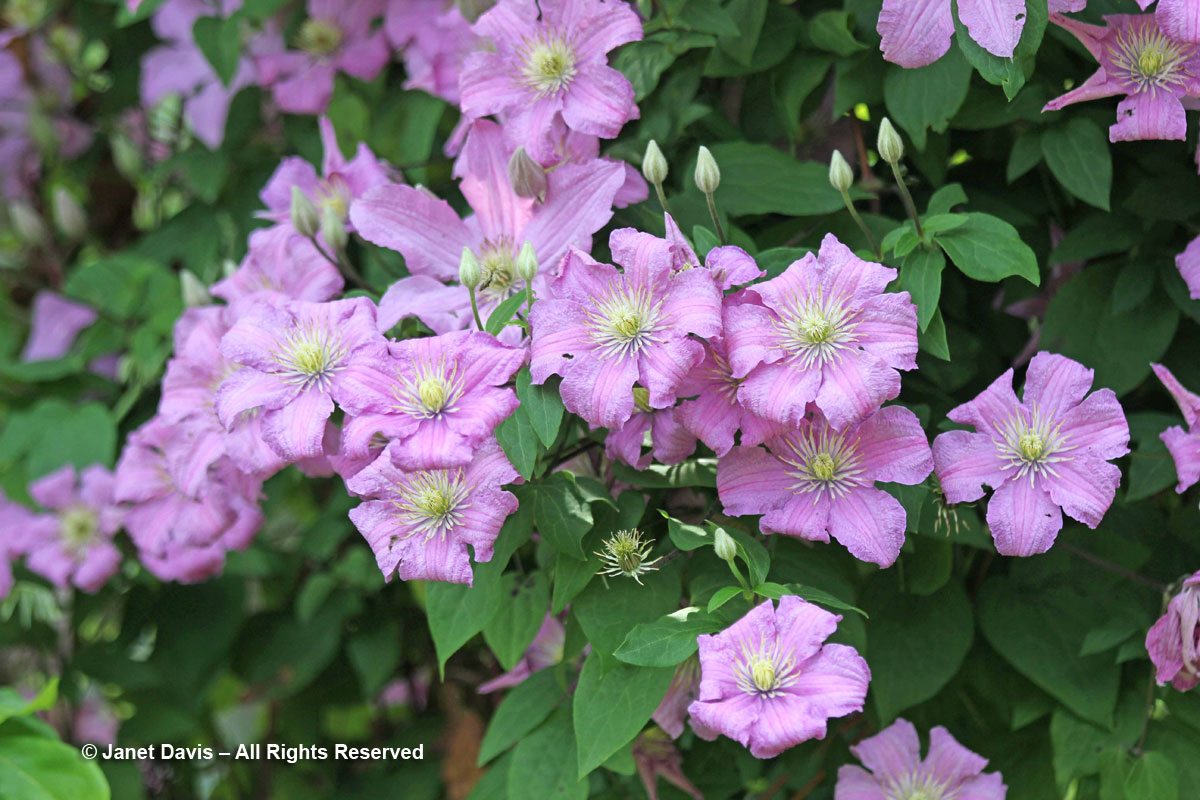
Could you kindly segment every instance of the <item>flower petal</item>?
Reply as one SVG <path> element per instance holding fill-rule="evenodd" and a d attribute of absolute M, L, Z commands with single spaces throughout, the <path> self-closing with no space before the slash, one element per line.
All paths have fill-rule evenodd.
<path fill-rule="evenodd" d="M 1018 556 L 1028 556 L 1046 552 L 1053 544 L 1062 526 L 1062 514 L 1060 508 L 1051 501 L 1049 493 L 1040 485 L 1027 477 L 1008 480 L 996 489 L 988 504 L 986 518 L 998 551 L 1001 555 Z"/>
<path fill-rule="evenodd" d="M 851 751 L 878 779 L 899 778 L 911 772 L 920 762 L 920 742 L 916 728 L 912 723 L 904 719 L 898 719 L 878 734 L 865 739 L 851 747 Z M 839 797 L 841 789 L 839 780 Z"/>
<path fill-rule="evenodd" d="M 954 29 L 950 0 L 884 0 L 878 17 L 877 30 L 882 38 L 880 47 L 886 60 L 907 68 L 921 67 L 935 62 L 947 52 Z"/>
<path fill-rule="evenodd" d="M 987 435 L 963 431 L 949 431 L 938 436 L 933 443 L 932 450 L 936 473 L 948 503 L 971 502 L 980 498 L 985 494 L 984 485 L 998 488 L 1008 479 L 1004 469 L 1005 464 L 997 454 L 995 444 Z"/>
<path fill-rule="evenodd" d="M 1026 18 L 1025 7 L 1025 0 L 959 0 L 959 16 L 972 38 L 991 54 L 1004 58 L 1011 58 L 1020 39 Z"/>
<path fill-rule="evenodd" d="M 905 539 L 906 515 L 904 509 L 893 496 L 879 489 L 859 488 L 831 501 L 829 520 L 829 533 L 857 558 L 884 567 L 890 566 L 898 555 Z"/>

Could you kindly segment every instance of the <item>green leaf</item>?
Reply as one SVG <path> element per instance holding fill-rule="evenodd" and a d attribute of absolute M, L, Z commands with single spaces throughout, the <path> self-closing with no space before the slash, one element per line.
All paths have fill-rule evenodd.
<path fill-rule="evenodd" d="M 698 647 L 697 635 L 716 633 L 722 628 L 721 622 L 697 608 L 690 607 L 666 615 L 654 622 L 639 624 L 631 630 L 614 654 L 620 660 L 626 663 L 649 667 L 665 667 L 677 665 L 695 653 Z"/>
<path fill-rule="evenodd" d="M 678 559 L 657 571 L 644 574 L 642 586 L 628 578 L 610 578 L 607 582 L 594 580 L 581 592 L 572 605 L 572 612 L 592 646 L 593 652 L 615 664 L 612 654 L 621 646 L 629 632 L 640 623 L 652 622 L 677 609 L 680 595 L 680 569 L 682 565 Z"/>
<path fill-rule="evenodd" d="M 68 462 L 80 470 L 94 463 L 111 465 L 115 455 L 117 435 L 116 425 L 109 410 L 98 402 L 73 407 L 55 398 L 40 401 L 29 409 L 11 413 L 0 436 L 0 464 L 13 463 L 24 457 L 27 476 L 32 479 L 50 473 Z"/>
<path fill-rule="evenodd" d="M 941 278 L 946 262 L 941 249 L 921 247 L 912 251 L 905 259 L 901 267 L 899 289 L 908 291 L 917 307 L 919 327 L 921 331 L 925 331 L 938 308 L 938 302 L 941 292 Z"/>
<path fill-rule="evenodd" d="M 546 719 L 567 693 L 560 671 L 554 668 L 547 668 L 535 672 L 518 685 L 510 689 L 493 714 L 480 747 L 477 763 L 482 766 L 521 739 Z"/>
<path fill-rule="evenodd" d="M 659 464 L 651 464 L 647 469 L 639 471 L 620 463 L 614 463 L 612 467 L 614 475 L 621 482 L 645 488 L 653 488 L 716 487 L 716 459 L 699 458 L 687 460 L 681 464 L 670 466 Z"/>
<path fill-rule="evenodd" d="M 359 679 L 365 698 L 374 699 L 389 679 L 394 676 L 401 654 L 401 631 L 399 623 L 393 620 L 377 622 L 351 635 L 347 642 L 346 653 Z"/>
<path fill-rule="evenodd" d="M 952 48 L 937 61 L 927 66 L 914 69 L 907 69 L 889 64 L 884 81 L 884 96 L 889 114 L 894 122 L 907 131 L 917 151 L 925 151 L 928 130 L 940 133 L 946 130 L 950 120 L 961 106 L 967 95 L 971 73 L 970 67 L 959 50 Z"/>
<path fill-rule="evenodd" d="M 843 57 L 850 56 L 859 51 L 867 49 L 866 45 L 856 39 L 853 32 L 853 13 L 845 10 L 828 10 L 815 14 L 808 23 L 807 34 L 814 47 L 832 52 Z"/>
<path fill-rule="evenodd" d="M 702 259 L 706 257 L 709 251 L 720 245 L 720 241 L 716 235 L 706 227 L 702 225 L 695 225 L 693 228 L 693 240 L 695 244 L 697 256 Z"/>
<path fill-rule="evenodd" d="M 764 545 L 748 532 L 735 527 L 725 527 L 724 529 L 734 540 L 737 545 L 737 554 L 747 565 L 749 569 L 749 580 L 752 586 L 765 582 L 770 569 L 770 556 Z M 714 532 L 719 527 L 708 521 L 709 530 Z"/>
<path fill-rule="evenodd" d="M 926 329 L 918 332 L 918 341 L 920 349 L 946 361 L 950 361 L 950 355 L 943 318 L 940 309 L 935 310 Z"/>
<path fill-rule="evenodd" d="M 1042 159 L 1041 132 L 1035 129 L 1023 133 L 1017 137 L 1011 150 L 1006 168 L 1006 181 L 1011 184 L 1035 167 Z"/>
<path fill-rule="evenodd" d="M 552 798 L 556 800 L 585 800 L 588 795 L 588 782 L 578 778 L 576 741 L 570 714 L 564 711 L 556 714 L 544 725 L 519 741 L 514 751 L 508 774 L 508 798 Z"/>
<path fill-rule="evenodd" d="M 732 14 L 714 0 L 688 0 L 675 18 L 676 24 L 694 31 L 722 36 L 734 37 L 740 35 L 740 29 Z"/>
<path fill-rule="evenodd" d="M 110 792 L 103 773 L 94 761 L 84 760 L 77 749 L 54 739 L 32 736 L 16 735 L 0 737 L 0 797 L 16 800 L 108 800 Z"/>
<path fill-rule="evenodd" d="M 594 578 L 602 566 L 600 559 L 594 552 L 587 552 L 587 560 L 583 561 L 563 553 L 558 553 L 555 562 L 551 613 L 561 613 L 571 602 Z"/>
<path fill-rule="evenodd" d="M 971 645 L 974 628 L 971 605 L 961 585 L 954 583 L 925 598 L 899 593 L 891 579 L 880 577 L 870 583 L 860 601 L 871 616 L 868 632 L 867 658 L 872 674 L 872 694 L 880 717 L 886 724 L 900 712 L 934 696 L 947 684 L 959 669 Z"/>
<path fill-rule="evenodd" d="M 713 544 L 714 538 L 711 532 L 699 526 L 684 523 L 669 516 L 664 510 L 659 510 L 663 517 L 667 519 L 668 525 L 668 534 L 675 546 L 684 551 L 694 550 L 700 547 Z"/>
<path fill-rule="evenodd" d="M 523 407 L 518 407 L 513 414 L 496 427 L 495 434 L 498 442 L 513 466 L 522 477 L 528 480 L 532 477 L 539 450 L 539 436 Z"/>
<path fill-rule="evenodd" d="M 1006 96 L 1010 101 L 1015 98 L 1033 71 L 1037 52 L 1041 44 L 1048 21 L 1047 3 L 1043 0 L 1029 0 L 1026 4 L 1026 15 L 1021 37 L 1012 58 L 1003 58 L 990 53 L 974 40 L 958 17 L 956 0 L 954 18 L 957 46 L 983 78 L 990 83 L 1002 87 Z"/>
<path fill-rule="evenodd" d="M 870 617 L 866 611 L 852 604 L 842 600 L 829 592 L 799 583 L 787 583 L 786 588 L 789 593 L 801 597 L 807 601 L 827 606 L 831 608 L 857 613 L 866 619 Z"/>
<path fill-rule="evenodd" d="M 1177 476 L 1174 461 L 1159 435 L 1170 426 L 1179 424 L 1179 415 L 1157 412 L 1138 412 L 1127 415 L 1132 441 L 1135 447 L 1130 456 L 1129 482 L 1125 502 L 1132 502 L 1149 497 L 1175 484 Z"/>
<path fill-rule="evenodd" d="M 1023 242 L 1015 228 L 1003 220 L 985 213 L 971 212 L 966 223 L 936 236 L 936 240 L 956 266 L 967 276 L 980 281 L 997 282 L 1011 276 L 1019 276 L 1038 286 L 1040 279 L 1037 259 L 1031 248 Z"/>
<path fill-rule="evenodd" d="M 843 202 L 839 193 L 830 186 L 828 179 L 828 165 L 815 162 L 801 162 L 768 145 L 743 142 L 714 144 L 710 149 L 721 170 L 721 183 L 715 194 L 718 207 L 731 216 L 777 213 L 792 216 L 808 216 L 831 213 L 843 209 Z"/>
<path fill-rule="evenodd" d="M 666 694 L 674 673 L 672 667 L 652 668 L 621 664 L 606 671 L 600 659 L 593 653 L 584 663 L 574 697 L 573 706 L 574 728 L 578 751 L 578 771 L 581 778 L 596 768 L 639 733 Z"/>
<path fill-rule="evenodd" d="M 539 438 L 547 448 L 551 447 L 557 438 L 564 413 L 564 407 L 556 384 L 532 385 L 529 367 L 523 367 L 516 376 L 516 393 L 528 419 Z"/>
<path fill-rule="evenodd" d="M 761 251 L 755 258 L 759 267 L 766 272 L 766 279 L 777 277 L 781 274 L 792 264 L 813 251 L 808 248 L 780 247 Z"/>
<path fill-rule="evenodd" d="M 506 574 L 502 582 L 501 603 L 504 612 L 496 615 L 483 628 L 484 638 L 504 670 L 510 670 L 514 668 L 535 636 L 543 621 L 550 602 L 549 586 L 545 574 L 541 572 L 535 572 L 527 576 L 511 573 Z"/>
<path fill-rule="evenodd" d="M 738 33 L 718 38 L 717 45 L 721 52 L 737 63 L 746 66 L 750 65 L 758 44 L 767 12 L 768 4 L 767 0 L 732 0 L 727 9 L 738 25 Z"/>
<path fill-rule="evenodd" d="M 1069 262 L 1090 260 L 1101 256 L 1124 252 L 1135 246 L 1142 238 L 1140 227 L 1135 219 L 1123 214 L 1107 214 L 1093 213 L 1067 233 L 1051 252 L 1047 263 L 1053 265 Z"/>
<path fill-rule="evenodd" d="M 485 331 L 495 336 L 499 335 L 506 325 L 513 319 L 515 314 L 526 301 L 527 291 L 523 289 L 499 303 L 489 316 L 485 324 Z"/>
<path fill-rule="evenodd" d="M 967 204 L 968 200 L 967 196 L 960 183 L 951 183 L 943 186 L 936 190 L 931 196 L 926 209 L 926 216 L 951 212 L 955 206 Z"/>
<path fill-rule="evenodd" d="M 715 592 L 710 599 L 707 608 L 707 613 L 711 614 L 723 606 L 743 591 L 740 587 L 734 586 L 726 586 Z"/>
<path fill-rule="evenodd" d="M 1175 766 L 1167 756 L 1154 751 L 1142 753 L 1139 757 L 1130 758 L 1120 749 L 1115 748 L 1104 752 L 1100 762 L 1100 800 L 1179 800 L 1179 784 Z"/>
<path fill-rule="evenodd" d="M 569 475 L 561 471 L 548 476 L 539 483 L 528 486 L 526 493 L 532 495 L 535 525 L 547 543 L 559 552 L 579 560 L 586 560 L 587 556 L 582 547 L 583 536 L 592 528 L 593 516 L 591 508 Z"/>
<path fill-rule="evenodd" d="M 51 708 L 57 699 L 58 677 L 52 677 L 33 699 L 28 699 L 11 688 L 5 687 L 0 687 L 0 723 L 14 717 L 24 716 Z"/>
<path fill-rule="evenodd" d="M 1098 125 L 1085 117 L 1073 116 L 1063 125 L 1047 127 L 1041 135 L 1042 153 L 1051 171 L 1062 186 L 1078 198 L 1105 211 L 1110 210 L 1110 195 L 1113 170 L 1108 138 Z"/>
<path fill-rule="evenodd" d="M 217 17 L 201 17 L 193 24 L 193 35 L 196 45 L 204 55 L 223 84 L 228 87 L 236 74 L 241 54 L 242 35 L 241 30 L 241 20 L 235 15 L 224 19 Z"/>

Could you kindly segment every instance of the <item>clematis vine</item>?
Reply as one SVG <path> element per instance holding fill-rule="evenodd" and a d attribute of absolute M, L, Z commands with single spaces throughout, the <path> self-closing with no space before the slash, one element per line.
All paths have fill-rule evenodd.
<path fill-rule="evenodd" d="M 1094 529 L 1113 501 L 1120 478 L 1120 469 L 1108 461 L 1128 453 L 1129 429 L 1122 409 L 1113 392 L 1105 387 L 1088 395 L 1095 373 L 1073 360 L 1042 351 L 1029 362 L 1023 399 L 1018 399 L 1012 388 L 1013 369 L 1007 370 L 976 398 L 949 411 L 951 421 L 973 426 L 975 431 L 949 431 L 938 436 L 933 443 L 935 469 L 948 503 L 971 502 L 983 497 L 985 484 L 996 490 L 987 505 L 987 522 L 1001 555 L 1028 556 L 1048 551 L 1062 526 L 1062 512 Z"/>
<path fill-rule="evenodd" d="M 740 446 L 733 449 L 718 462 L 717 488 L 726 513 L 733 515 L 763 515 L 759 526 L 764 533 L 781 533 L 827 543 L 831 534 L 857 558 L 886 567 L 894 563 L 904 540 L 906 513 L 894 496 L 874 486 L 877 480 L 912 485 L 921 483 L 933 469 L 932 453 L 920 423 L 913 411 L 900 406 L 887 406 L 844 430 L 834 430 L 818 411 L 801 422 L 794 431 L 769 439 L 766 448 Z"/>
<path fill-rule="evenodd" d="M 1184 579 L 1179 591 L 1169 601 L 1165 614 L 1157 620 L 1148 632 L 1145 642 L 1148 653 L 1156 668 L 1156 680 L 1160 686 L 1169 683 L 1178 691 L 1189 691 L 1200 682 L 1200 571 Z"/>
<path fill-rule="evenodd" d="M 879 733 L 849 748 L 867 769 L 852 765 L 844 765 L 838 769 L 834 800 L 983 800 L 1006 800 L 1007 789 L 1000 773 L 982 773 L 988 761 L 959 744 L 944 727 L 938 726 L 931 729 L 929 750 L 925 759 L 920 759 L 920 741 L 915 727 L 908 720 L 898 719 Z"/>
<path fill-rule="evenodd" d="M 1179 426 L 1172 426 L 1161 432 L 1160 437 L 1170 453 L 1174 462 L 1179 480 L 1176 491 L 1180 494 L 1200 480 L 1200 397 L 1184 388 L 1169 370 L 1158 364 L 1152 364 L 1152 368 L 1178 405 L 1187 424 L 1187 431 Z"/>
<path fill-rule="evenodd" d="M 921 67 L 935 62 L 945 54 L 950 46 L 955 27 L 951 0 L 883 0 L 876 29 L 882 38 L 880 48 L 886 60 L 907 68 Z M 1004 58 L 1011 58 L 1018 43 L 1025 23 L 1025 0 L 958 0 L 958 15 L 971 38 L 991 54 Z"/>
<path fill-rule="evenodd" d="M 688 709 L 698 736 L 712 741 L 719 733 L 741 743 L 757 758 L 770 758 L 800 743 L 826 736 L 827 720 L 862 710 L 871 674 L 866 662 L 852 646 L 826 643 L 842 618 L 792 595 L 782 597 L 776 609 L 768 599 L 719 634 L 698 636 L 701 673 L 699 697 Z"/>

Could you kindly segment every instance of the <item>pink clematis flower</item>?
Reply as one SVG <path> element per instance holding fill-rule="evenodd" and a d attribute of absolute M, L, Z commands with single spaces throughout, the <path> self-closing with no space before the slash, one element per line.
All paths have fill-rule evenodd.
<path fill-rule="evenodd" d="M 291 301 L 280 304 L 259 303 L 247 311 L 223 337 L 219 351 L 226 359 L 246 367 L 230 374 L 218 389 L 216 411 L 226 429 L 232 428 L 245 411 L 262 408 L 264 439 L 280 456 L 290 462 L 323 455 L 326 422 L 334 411 L 334 403 L 346 399 L 351 375 L 386 356 L 386 342 L 376 329 L 375 308 L 371 301 L 362 297 L 325 303 Z"/>
<path fill-rule="evenodd" d="M 632 8 L 621 0 L 544 0 L 539 5 L 532 0 L 501 0 L 472 26 L 475 33 L 492 41 L 496 52 L 476 52 L 467 58 L 459 84 L 463 115 L 471 119 L 494 114 L 505 114 L 506 128 L 516 144 L 523 144 L 532 156 L 544 161 L 553 146 L 550 133 L 559 114 L 569 129 L 605 138 L 614 138 L 627 121 L 639 118 L 633 87 L 621 73 L 607 65 L 607 53 L 618 46 L 642 38 L 641 22 Z"/>
<path fill-rule="evenodd" d="M 289 299 L 322 302 L 340 295 L 344 287 L 344 280 L 337 268 L 318 252 L 313 243 L 298 234 L 289 224 L 280 224 L 255 231 L 250 234 L 247 253 L 237 270 L 211 287 L 211 294 L 232 304 L 242 299 L 266 293 Z"/>
<path fill-rule="evenodd" d="M 874 486 L 876 481 L 913 485 L 921 483 L 933 469 L 932 453 L 916 414 L 901 406 L 887 406 L 842 431 L 832 429 L 819 412 L 802 421 L 795 431 L 768 440 L 766 449 L 745 446 L 734 448 L 718 462 L 717 491 L 728 515 L 763 514 L 760 527 L 764 533 L 781 533 L 827 543 L 831 534 L 857 558 L 886 567 L 894 562 L 903 544 L 906 525 L 906 511 L 892 495 Z"/>
<path fill-rule="evenodd" d="M 921 67 L 935 62 L 948 51 L 955 29 L 951 0 L 883 0 L 876 29 L 882 38 L 881 49 L 886 60 L 907 68 Z M 1020 39 L 1025 20 L 1025 0 L 959 0 L 958 13 L 971 38 L 991 54 L 1010 59 Z"/>
<path fill-rule="evenodd" d="M 122 556 L 111 540 L 122 524 L 123 512 L 114 499 L 112 472 L 95 463 L 78 474 L 72 465 L 67 465 L 31 483 L 29 489 L 30 496 L 45 509 L 53 513 L 39 515 L 32 520 L 23 541 L 27 567 L 61 588 L 72 584 L 89 593 L 97 592 L 119 568 Z"/>
<path fill-rule="evenodd" d="M 841 430 L 899 394 L 901 379 L 898 371 L 916 368 L 917 338 L 916 308 L 907 292 L 884 292 L 886 285 L 897 276 L 896 270 L 861 260 L 831 234 L 823 239 L 818 255 L 808 254 L 775 279 L 747 288 L 747 301 L 725 309 L 725 339 L 733 378 L 743 379 L 737 398 L 746 409 L 765 419 L 795 427 L 801 423 L 809 403 L 815 402 L 832 426 Z"/>
<path fill-rule="evenodd" d="M 405 89 L 420 89 L 456 105 L 460 102 L 458 86 L 464 61 L 477 44 L 477 39 L 457 6 L 440 0 L 389 0 L 386 11 L 384 30 L 393 46 L 402 50 L 406 76 Z"/>
<path fill-rule="evenodd" d="M 373 21 L 383 14 L 383 0 L 307 0 L 308 16 L 301 25 L 296 40 L 297 50 L 285 50 L 281 41 L 272 48 L 274 52 L 258 55 L 256 62 L 262 84 L 271 89 L 276 103 L 282 111 L 297 114 L 321 114 L 326 110 L 332 96 L 335 76 L 339 71 L 365 81 L 373 80 L 389 61 L 391 54 L 384 32 L 373 28 Z"/>
<path fill-rule="evenodd" d="M 743 381 L 733 377 L 723 337 L 714 337 L 704 343 L 704 357 L 692 369 L 680 385 L 678 395 L 696 398 L 683 401 L 676 412 L 676 417 L 680 423 L 719 456 L 727 454 L 734 445 L 735 435 L 741 430 L 741 445 L 755 445 L 788 431 L 787 426 L 765 420 L 749 411 L 738 401 L 738 391 Z"/>
<path fill-rule="evenodd" d="M 679 422 L 679 408 L 652 409 L 648 404 L 648 390 L 636 386 L 633 390 L 635 409 L 629 419 L 618 428 L 609 432 L 605 440 L 605 453 L 608 458 L 619 461 L 639 470 L 645 470 L 652 461 L 667 465 L 682 464 L 696 449 L 697 437 Z M 646 433 L 650 434 L 651 450 L 643 454 L 642 450 Z"/>
<path fill-rule="evenodd" d="M 62 358 L 69 352 L 80 332 L 94 323 L 98 317 L 97 312 L 89 306 L 66 298 L 52 291 L 42 290 L 35 295 L 31 310 L 31 330 L 21 355 L 21 362 L 32 362 Z"/>
<path fill-rule="evenodd" d="M 1175 263 L 1189 290 L 1190 298 L 1200 300 L 1200 236 L 1190 242 L 1185 250 L 1176 257 Z"/>
<path fill-rule="evenodd" d="M 1171 39 L 1192 44 L 1200 44 L 1200 3 L 1195 0 L 1158 0 L 1155 10 L 1155 19 L 1162 32 Z M 1075 9 L 1056 9 L 1052 1 L 1050 10 L 1082 10 L 1087 0 L 1074 0 Z M 1143 11 L 1156 1 L 1154 0 L 1135 0 Z"/>
<path fill-rule="evenodd" d="M 753 258 L 742 248 L 734 246 L 721 246 L 713 248 L 706 254 L 703 264 L 670 214 L 664 214 L 665 230 L 665 237 L 673 246 L 673 265 L 676 270 L 681 270 L 702 267 L 710 272 L 719 288 L 724 292 L 762 277 L 766 273 L 759 268 Z"/>
<path fill-rule="evenodd" d="M 696 734 L 711 741 L 720 733 L 743 744 L 756 758 L 770 758 L 802 742 L 825 737 L 828 718 L 841 717 L 862 710 L 871 674 L 866 661 L 850 646 L 824 643 L 842 618 L 794 596 L 781 597 L 777 610 L 769 599 L 751 610 L 740 620 L 719 634 L 698 636 L 701 671 L 700 698 L 689 707 L 689 715 L 702 726 Z"/>
<path fill-rule="evenodd" d="M 982 773 L 988 761 L 960 745 L 944 727 L 934 727 L 930 732 L 929 753 L 923 761 L 920 757 L 920 744 L 916 728 L 908 720 L 898 719 L 880 733 L 865 739 L 849 749 L 868 769 L 853 765 L 843 765 L 838 771 L 834 800 L 894 800 L 898 798 L 930 800 L 1005 800 L 1007 789 L 1000 773 Z"/>
<path fill-rule="evenodd" d="M 352 205 L 350 217 L 360 234 L 370 242 L 401 252 L 412 275 L 394 283 L 380 300 L 379 326 L 386 331 L 406 316 L 415 315 L 437 334 L 460 330 L 473 324 L 467 289 L 442 282 L 456 280 L 464 247 L 474 252 L 484 275 L 478 294 L 483 319 L 503 300 L 523 287 L 515 271 L 516 260 L 525 242 L 533 247 L 541 271 L 532 288 L 540 293 L 545 285 L 544 273 L 556 268 L 571 245 L 590 251 L 592 235 L 610 220 L 615 196 L 625 182 L 623 164 L 597 159 L 585 164 L 568 163 L 548 175 L 548 190 L 543 204 L 515 195 L 506 168 L 512 151 L 505 146 L 499 125 L 483 120 L 473 124 L 454 172 L 474 215 L 464 220 L 446 202 L 410 186 L 390 185 L 374 189 Z"/>
<path fill-rule="evenodd" d="M 1152 14 L 1104 16 L 1106 27 L 1088 24 L 1054 13 L 1051 19 L 1076 37 L 1100 64 L 1099 69 L 1081 85 L 1046 104 L 1044 111 L 1059 110 L 1070 104 L 1117 95 L 1126 95 L 1117 106 L 1117 123 L 1110 127 L 1109 135 L 1112 142 L 1147 139 L 1185 139 L 1186 120 L 1183 97 L 1200 95 L 1200 48 L 1168 37 L 1158 26 Z"/>
<path fill-rule="evenodd" d="M 351 415 L 342 432 L 343 453 L 360 458 L 367 456 L 377 435 L 393 441 L 388 450 L 396 466 L 408 471 L 463 466 L 470 462 L 479 446 L 492 436 L 497 425 L 513 413 L 519 404 L 513 388 L 503 388 L 525 361 L 525 351 L 504 346 L 488 333 L 463 331 L 432 337 L 389 343 L 390 358 L 366 365 L 349 376 L 344 406 Z"/>
<path fill-rule="evenodd" d="M 1146 636 L 1146 648 L 1156 668 L 1156 680 L 1160 686 L 1170 682 L 1177 691 L 1188 691 L 1200 683 L 1200 593 L 1200 571 L 1183 580 L 1180 591 L 1170 600 L 1165 614 L 1156 621 Z"/>
<path fill-rule="evenodd" d="M 1178 477 L 1177 493 L 1181 493 L 1200 480 L 1200 397 L 1184 388 L 1168 369 L 1158 364 L 1152 364 L 1153 370 L 1170 393 L 1180 408 L 1188 427 L 1186 431 L 1181 426 L 1172 426 L 1161 433 L 1160 437 L 1170 452 L 1175 464 Z"/>
<path fill-rule="evenodd" d="M 1018 399 L 1012 388 L 1013 369 L 1007 370 L 979 396 L 947 413 L 952 421 L 973 426 L 976 432 L 950 431 L 937 436 L 933 445 L 935 469 L 948 503 L 971 502 L 983 497 L 985 484 L 996 490 L 987 506 L 987 521 L 999 553 L 1023 557 L 1048 551 L 1062 526 L 1062 512 L 1094 529 L 1113 502 L 1121 470 L 1107 461 L 1128 454 L 1129 428 L 1115 393 L 1105 387 L 1087 396 L 1095 373 L 1072 359 L 1042 351 L 1033 358 L 1027 372 L 1023 401 Z"/>
<path fill-rule="evenodd" d="M 534 383 L 544 383 L 551 374 L 563 375 L 561 390 L 566 408 L 596 426 L 617 429 L 634 413 L 634 383 L 647 390 L 645 405 L 653 410 L 674 406 L 679 385 L 703 355 L 702 345 L 688 334 L 709 338 L 721 332 L 720 292 L 708 270 L 672 271 L 672 244 L 662 239 L 630 229 L 619 229 L 609 237 L 614 260 L 626 268 L 623 273 L 574 249 L 563 263 L 561 273 L 532 309 L 531 375 Z"/>
<path fill-rule="evenodd" d="M 565 629 L 561 621 L 551 613 L 547 613 L 537 633 L 525 652 L 512 670 L 480 685 L 476 691 L 480 694 L 486 694 L 505 688 L 517 686 L 534 673 L 559 663 L 563 658 L 565 639 Z"/>
<path fill-rule="evenodd" d="M 378 459 L 347 482 L 352 492 L 371 499 L 351 510 L 348 515 L 371 546 L 384 577 L 388 580 L 398 573 L 401 580 L 432 580 L 471 585 L 474 576 L 466 545 L 472 546 L 476 563 L 491 560 L 493 546 L 506 517 L 517 509 L 517 497 L 499 488 L 519 477 L 494 439 L 481 445 L 474 460 L 466 467 L 408 472 L 397 469 L 389 459 Z"/>

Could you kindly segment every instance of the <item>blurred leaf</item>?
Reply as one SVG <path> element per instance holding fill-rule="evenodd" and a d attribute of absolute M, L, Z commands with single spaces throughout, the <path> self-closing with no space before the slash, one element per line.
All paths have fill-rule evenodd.
<path fill-rule="evenodd" d="M 107 800 L 110 796 L 109 788 L 102 772 L 95 762 L 84 760 L 77 749 L 52 739 L 27 736 L 2 736 L 0 740 L 0 797 L 24 800 Z"/>
<path fill-rule="evenodd" d="M 1062 186 L 1075 196 L 1096 207 L 1108 212 L 1113 170 L 1107 137 L 1097 124 L 1086 118 L 1076 116 L 1070 118 L 1065 125 L 1047 127 L 1041 135 L 1042 152 L 1051 171 Z"/>
<path fill-rule="evenodd" d="M 241 20 L 234 15 L 227 18 L 211 17 L 199 17 L 193 25 L 193 38 L 198 48 L 204 55 L 223 84 L 228 87 L 236 74 L 241 56 L 242 36 Z"/>
<path fill-rule="evenodd" d="M 508 797 L 551 798 L 558 800 L 583 800 L 588 797 L 588 782 L 578 778 L 577 765 L 576 742 L 569 711 L 556 713 L 545 725 L 519 741 L 514 751 L 508 774 Z"/>
<path fill-rule="evenodd" d="M 500 601 L 505 613 L 495 615 L 483 628 L 484 638 L 504 670 L 510 670 L 514 668 L 538 632 L 550 603 L 550 593 L 547 579 L 544 573 L 536 572 L 527 576 L 511 573 L 505 574 L 502 584 Z"/>
<path fill-rule="evenodd" d="M 674 674 L 674 668 L 649 668 L 621 664 L 605 671 L 599 657 L 594 652 L 584 663 L 574 695 L 573 716 L 578 753 L 578 768 L 580 777 L 584 777 L 637 735 L 651 716 L 665 695 Z"/>
<path fill-rule="evenodd" d="M 966 98 L 971 76 L 970 66 L 957 48 L 951 48 L 937 61 L 930 65 L 914 69 L 907 69 L 894 65 L 888 65 L 884 85 L 884 94 L 889 114 L 894 121 L 909 134 L 916 149 L 921 152 L 926 148 L 927 131 L 944 132 L 952 118 Z"/>
<path fill-rule="evenodd" d="M 567 694 L 562 677 L 554 667 L 535 672 L 518 685 L 508 690 L 493 714 L 480 748 L 478 764 L 483 765 L 523 738 L 543 721 Z"/>

